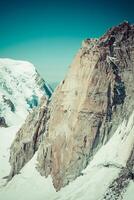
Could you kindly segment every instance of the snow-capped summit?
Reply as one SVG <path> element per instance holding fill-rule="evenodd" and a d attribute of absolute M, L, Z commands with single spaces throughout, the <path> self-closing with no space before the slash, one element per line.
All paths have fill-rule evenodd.
<path fill-rule="evenodd" d="M 33 64 L 29 63 L 31 62 L 14 60 L 13 59 L 1 58 L 0 61 L 0 118 L 5 120 L 5 126 L 8 126 L 21 122 L 21 124 L 26 117 L 31 108 L 36 107 L 39 103 L 42 96 L 45 95 L 47 98 L 51 96 L 52 91 L 51 89 L 40 76 L 36 70 Z"/>
<path fill-rule="evenodd" d="M 27 61 L 17 60 L 6 58 L 0 58 L 0 66 L 4 68 L 5 67 L 7 67 L 12 70 L 16 73 L 20 74 L 23 73 L 27 73 L 34 74 L 35 72 L 35 68 L 32 63 L 31 63 Z"/>

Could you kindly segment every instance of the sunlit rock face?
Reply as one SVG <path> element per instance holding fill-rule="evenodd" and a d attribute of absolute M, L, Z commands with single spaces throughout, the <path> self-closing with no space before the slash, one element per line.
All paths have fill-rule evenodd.
<path fill-rule="evenodd" d="M 38 153 L 37 160 L 38 161 L 37 168 L 41 175 L 47 177 L 51 175 L 55 189 L 59 190 L 77 177 L 82 174 L 82 171 L 88 164 L 102 145 L 105 145 L 117 130 L 120 130 L 120 124 L 125 123 L 127 127 L 127 122 L 134 109 L 134 91 L 133 87 L 134 75 L 134 26 L 126 22 L 125 22 L 111 29 L 102 37 L 99 39 L 88 39 L 84 41 L 81 48 L 74 59 L 65 78 L 56 89 L 52 96 L 51 101 L 42 100 L 38 108 L 29 115 L 25 123 L 17 134 L 15 139 L 11 147 L 10 161 L 12 168 L 9 178 L 10 179 L 29 161 L 38 149 Z M 129 146 L 129 152 L 126 156 L 126 165 L 132 165 L 133 160 L 133 156 L 129 155 L 133 150 L 133 144 Z M 129 136 L 129 132 L 128 135 L 125 131 L 125 137 Z"/>
<path fill-rule="evenodd" d="M 80 175 L 82 170 L 86 167 L 92 157 L 101 145 L 106 143 L 113 134 L 121 122 L 129 117 L 134 107 L 134 91 L 133 87 L 134 75 L 134 26 L 126 22 L 125 22 L 111 29 L 102 37 L 99 39 L 88 39 L 84 41 L 81 48 L 78 52 L 65 78 L 53 94 L 52 100 L 48 107 L 50 115 L 50 118 L 47 123 L 47 129 L 43 140 L 39 148 L 38 155 L 38 169 L 42 175 L 47 177 L 49 174 L 52 176 L 54 187 L 58 190 Z"/>

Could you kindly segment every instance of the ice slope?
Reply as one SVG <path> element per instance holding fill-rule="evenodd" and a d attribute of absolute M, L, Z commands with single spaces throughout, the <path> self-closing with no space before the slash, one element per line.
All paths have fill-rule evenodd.
<path fill-rule="evenodd" d="M 108 188 L 114 179 L 117 178 L 122 167 L 125 167 L 127 161 L 129 157 L 133 147 L 134 143 L 134 111 L 127 122 L 125 119 L 120 125 L 116 131 L 107 144 L 102 146 L 88 166 L 78 178 L 67 186 L 56 193 L 52 185 L 51 178 L 45 179 L 39 175 L 35 168 L 36 164 L 36 154 L 34 157 L 21 171 L 21 173 L 13 178 L 11 182 L 9 182 L 7 186 L 0 189 L 0 199 L 5 200 L 12 200 L 10 199 L 17 200 L 45 200 L 43 199 L 52 200 L 103 200 L 106 192 Z M 134 183 L 130 182 L 129 187 L 128 187 L 123 200 L 133 200 L 132 191 L 134 187 Z M 3 146 L 3 152 L 5 152 L 4 148 L 8 148 Z M 5 130 L 8 132 L 8 129 Z M 8 159 L 8 156 L 5 158 Z M 10 142 L 11 141 L 7 139 Z"/>
<path fill-rule="evenodd" d="M 26 61 L 21 61 L 10 59 L 5 58 L 5 59 L 1 58 L 3 59 L 0 59 L 0 117 L 4 117 L 8 126 L 14 125 L 23 122 L 31 108 L 37 105 L 39 102 L 42 95 L 48 96 L 50 97 L 52 93 L 51 89 L 40 76 L 33 65 L 33 64 L 30 63 Z"/>

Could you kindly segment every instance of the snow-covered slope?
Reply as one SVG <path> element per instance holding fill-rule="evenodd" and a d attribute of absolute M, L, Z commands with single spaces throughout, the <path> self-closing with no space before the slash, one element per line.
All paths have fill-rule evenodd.
<path fill-rule="evenodd" d="M 60 192 L 55 192 L 53 187 L 51 178 L 49 177 L 45 179 L 39 175 L 39 174 L 36 170 L 36 154 L 30 162 L 22 169 L 20 174 L 16 175 L 12 180 L 6 187 L 1 187 L 0 192 L 0 199 L 5 200 L 10 200 L 12 199 L 17 200 L 19 197 L 19 200 L 30 200 L 28 199 L 37 200 L 41 200 L 45 199 L 54 200 L 100 200 L 108 199 L 106 200 L 113 200 L 118 199 L 118 193 L 111 191 L 111 184 L 115 181 L 116 188 L 117 186 L 115 180 L 119 177 L 122 170 L 127 168 L 126 164 L 129 157 L 131 153 L 132 148 L 134 144 L 134 111 L 127 122 L 124 120 L 122 124 L 120 124 L 118 128 L 107 144 L 102 146 L 101 148 L 87 167 L 77 179 L 64 188 L 59 191 Z M 134 187 L 134 183 L 130 178 L 130 185 L 121 192 L 124 199 L 122 200 L 133 200 L 132 190 Z M 10 147 L 10 139 L 8 139 L 8 133 L 4 138 L 8 140 L 8 144 Z M 5 147 L 3 145 L 3 154 L 5 152 L 4 148 L 8 148 L 6 144 Z"/>
<path fill-rule="evenodd" d="M 41 96 L 45 95 L 46 97 L 50 97 L 52 93 L 51 89 L 40 76 L 33 65 L 33 64 L 30 63 L 26 61 L 21 61 L 9 59 L 2 59 L 4 58 L 0 59 L 0 117 L 5 119 L 6 124 L 9 126 L 14 125 L 20 123 L 22 123 L 31 109 L 39 104 Z"/>
<path fill-rule="evenodd" d="M 16 133 L 19 129 L 21 125 L 16 125 L 18 126 L 12 126 L 8 128 L 0 128 L 0 184 L 1 186 L 4 182 L 5 184 L 5 179 L 2 178 L 6 176 L 7 176 L 7 175 L 10 171 L 10 165 L 8 161 L 9 159 L 10 151 L 10 147 L 13 140 L 16 134 Z"/>

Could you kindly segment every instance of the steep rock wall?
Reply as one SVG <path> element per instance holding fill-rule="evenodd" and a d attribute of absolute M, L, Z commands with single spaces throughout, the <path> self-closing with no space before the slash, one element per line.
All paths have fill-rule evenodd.
<path fill-rule="evenodd" d="M 35 108 L 29 115 L 26 119 L 25 122 L 19 131 L 17 132 L 16 137 L 13 142 L 10 148 L 10 157 L 11 171 L 8 177 L 8 180 L 12 180 L 10 179 L 16 174 L 18 174 L 21 169 L 33 156 L 38 149 L 40 143 L 42 139 L 42 135 L 44 134 L 46 126 L 45 127 L 46 122 L 48 119 L 47 112 L 47 108 L 48 100 L 44 97 L 42 97 L 41 102 L 41 104 L 39 108 Z"/>
<path fill-rule="evenodd" d="M 124 118 L 127 120 L 134 106 L 134 91 L 133 87 L 134 79 L 134 26 L 126 22 L 125 22 L 111 29 L 102 37 L 98 40 L 94 39 L 88 39 L 84 41 L 81 49 L 80 49 L 73 62 L 66 77 L 58 87 L 53 95 L 52 100 L 49 106 L 50 118 L 47 124 L 48 128 L 45 134 L 44 140 L 41 143 L 38 153 L 38 169 L 43 176 L 52 175 L 54 187 L 58 190 L 76 178 L 87 165 L 95 151 L 103 144 L 105 144 L 115 131 Z"/>

